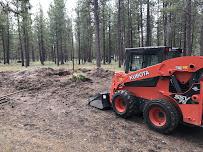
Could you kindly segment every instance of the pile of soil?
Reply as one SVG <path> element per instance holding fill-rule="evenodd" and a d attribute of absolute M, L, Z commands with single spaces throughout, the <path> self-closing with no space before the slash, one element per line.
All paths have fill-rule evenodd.
<path fill-rule="evenodd" d="M 16 73 L 10 73 L 9 75 L 12 79 L 5 80 L 5 78 L 3 82 L 7 85 L 10 84 L 12 84 L 16 90 L 21 90 L 25 89 L 32 90 L 38 90 L 44 88 L 52 87 L 55 85 L 60 85 L 60 78 L 65 76 L 69 78 L 69 80 L 72 73 L 70 71 L 63 69 L 53 70 L 55 69 L 49 68 L 40 68 L 42 69 L 38 69 L 30 71 L 27 70 L 18 72 Z M 64 81 L 63 83 L 65 83 Z"/>
<path fill-rule="evenodd" d="M 109 70 L 104 70 L 106 69 L 98 68 L 100 69 L 96 69 L 91 71 L 90 70 L 88 74 L 92 77 L 105 78 L 109 78 L 109 76 L 113 76 L 114 72 Z"/>
<path fill-rule="evenodd" d="M 84 68 L 79 68 L 77 71 L 84 73 L 90 72 L 92 70 Z"/>
<path fill-rule="evenodd" d="M 71 71 L 64 69 L 57 70 L 49 68 L 42 68 L 37 70 L 16 72 L 0 72 L 0 96 L 19 91 L 23 91 L 5 99 L 8 101 L 0 105 L 0 151 L 52 151 L 63 152 L 67 151 L 92 152 L 98 151 L 105 152 L 113 151 L 118 152 L 146 151 L 150 152 L 167 151 L 179 151 L 198 152 L 203 151 L 203 132 L 202 128 L 182 126 L 175 131 L 175 133 L 169 136 L 162 135 L 148 129 L 144 123 L 142 117 L 134 117 L 128 120 L 119 118 L 111 111 L 103 111 L 87 106 L 89 97 L 99 92 L 103 92 L 109 89 L 111 83 L 111 79 L 114 72 L 109 70 L 101 69 L 87 70 L 89 69 L 79 69 L 79 74 L 72 75 Z"/>
<path fill-rule="evenodd" d="M 65 76 L 73 74 L 68 70 L 64 69 L 57 69 L 57 70 L 50 68 L 39 68 L 41 69 L 31 70 L 32 71 L 27 70 L 18 72 L 13 74 L 14 78 L 18 78 L 33 77 L 40 77 L 55 76 Z"/>

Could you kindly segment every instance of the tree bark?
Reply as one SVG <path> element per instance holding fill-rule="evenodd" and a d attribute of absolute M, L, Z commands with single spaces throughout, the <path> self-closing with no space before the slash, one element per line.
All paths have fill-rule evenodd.
<path fill-rule="evenodd" d="M 94 13 L 95 21 L 96 35 L 96 51 L 97 49 L 96 54 L 96 62 L 97 68 L 100 68 L 101 66 L 101 62 L 100 47 L 100 35 L 99 20 L 99 13 L 98 0 L 94 0 Z"/>
<path fill-rule="evenodd" d="M 59 53 L 59 43 L 58 36 L 58 32 L 56 32 L 56 39 L 57 37 L 56 42 L 56 63 L 58 67 L 59 65 L 60 60 Z"/>
<path fill-rule="evenodd" d="M 21 31 L 21 27 L 20 23 L 19 14 L 17 14 L 17 18 L 18 30 L 18 34 L 20 47 L 20 51 L 21 61 L 22 66 L 24 66 L 24 53 L 22 40 Z M 17 13 L 19 10 L 19 0 L 17 0 Z"/>
<path fill-rule="evenodd" d="M 202 18 L 201 23 L 202 21 L 201 25 L 202 23 L 201 27 L 200 38 L 200 55 L 203 56 L 203 10 L 202 13 Z"/>
<path fill-rule="evenodd" d="M 108 47 L 109 45 L 108 58 L 108 64 L 111 64 L 111 57 L 112 47 L 111 34 L 111 16 L 109 12 L 109 28 L 108 26 L 109 30 L 109 42 Z"/>
<path fill-rule="evenodd" d="M 45 50 L 44 35 L 44 28 L 43 23 L 44 25 L 43 20 L 43 12 L 41 7 L 40 9 L 40 13 L 39 20 L 40 18 L 39 23 L 40 25 L 39 29 L 40 28 L 39 30 L 40 34 L 39 32 L 40 38 L 39 36 L 40 46 L 39 44 L 40 50 L 40 60 L 42 65 L 44 65 L 45 59 Z"/>
<path fill-rule="evenodd" d="M 131 47 L 133 47 L 132 44 L 132 24 L 131 9 L 130 0 L 127 1 L 128 7 L 128 23 L 127 38 L 127 47 L 133 48 Z"/>
<path fill-rule="evenodd" d="M 29 37 L 28 32 L 28 9 L 26 5 L 27 5 L 27 1 L 23 2 L 22 2 L 23 18 L 23 31 L 24 45 L 25 57 L 26 61 L 25 62 L 25 66 L 28 67 L 29 65 L 29 61 L 30 63 L 29 58 L 29 39 L 28 35 Z"/>
<path fill-rule="evenodd" d="M 81 62 L 81 43 L 80 39 L 81 41 L 80 34 L 80 13 L 78 10 L 77 13 L 78 20 L 77 27 L 78 27 L 77 31 L 78 45 L 78 63 L 80 66 Z M 79 7 L 79 6 L 78 5 L 78 7 Z"/>
<path fill-rule="evenodd" d="M 151 37 L 152 39 L 151 32 L 151 24 L 150 9 L 150 0 L 147 0 L 147 26 L 146 41 L 146 46 L 151 46 Z"/>
<path fill-rule="evenodd" d="M 80 66 L 81 62 L 81 46 L 80 35 L 80 31 L 78 31 L 78 63 Z M 79 28 L 79 30 L 80 30 L 80 29 Z"/>
<path fill-rule="evenodd" d="M 8 9 L 6 13 L 7 17 L 7 43 L 6 41 L 7 46 L 6 49 L 7 47 L 6 54 L 6 63 L 9 64 L 10 62 L 10 27 L 9 18 L 9 14 Z"/>
<path fill-rule="evenodd" d="M 140 3 L 140 21 L 141 35 L 141 46 L 144 47 L 144 36 L 143 23 L 143 1 L 141 0 Z"/>
<path fill-rule="evenodd" d="M 157 26 L 157 46 L 160 46 L 160 21 L 159 20 L 160 16 L 159 12 L 160 10 L 159 3 L 160 5 L 160 0 L 158 0 L 158 10 L 157 15 L 158 13 L 157 17 L 158 15 Z"/>
<path fill-rule="evenodd" d="M 167 46 L 167 24 L 168 20 L 167 13 L 166 14 L 165 10 L 167 7 L 167 1 L 164 0 L 163 3 L 163 7 L 164 11 L 163 16 L 163 30 L 164 34 L 163 32 L 164 45 Z"/>
<path fill-rule="evenodd" d="M 60 43 L 60 58 L 62 66 L 64 63 L 64 56 L 63 45 L 63 41 L 62 34 L 61 32 Z"/>
<path fill-rule="evenodd" d="M 187 0 L 187 4 L 186 11 L 187 15 L 186 13 L 187 25 L 187 31 L 186 29 L 187 33 L 186 37 L 187 41 L 186 46 L 187 55 L 190 56 L 191 56 L 192 52 L 192 18 L 191 20 L 192 16 L 192 6 L 191 2 L 192 4 L 191 0 Z"/>
<path fill-rule="evenodd" d="M 119 0 L 118 4 L 119 2 L 118 7 L 118 26 L 117 24 L 118 30 L 118 35 L 117 33 L 118 39 L 118 54 L 119 60 L 118 58 L 119 62 L 119 67 L 121 67 L 121 63 L 122 65 L 121 60 L 121 56 L 122 42 L 121 43 L 122 39 L 121 41 L 122 32 L 121 34 L 122 30 L 121 27 L 122 29 L 121 24 L 121 0 Z"/>
<path fill-rule="evenodd" d="M 71 37 L 71 41 L 72 49 L 72 69 L 74 74 L 75 68 L 75 60 L 74 62 L 75 57 L 73 56 L 75 56 L 74 52 L 75 54 L 74 49 L 74 37 L 72 33 Z M 71 27 L 72 27 L 72 26 L 71 25 Z"/>
<path fill-rule="evenodd" d="M 106 33 L 105 26 L 106 26 L 105 23 L 105 0 L 102 0 L 102 37 L 103 51 L 103 64 L 106 64 L 106 41 L 105 43 L 106 38 L 105 31 Z"/>
<path fill-rule="evenodd" d="M 172 42 L 173 37 L 172 39 L 173 36 L 172 31 L 172 13 L 170 12 L 169 14 L 167 26 L 167 46 L 172 47 L 173 45 L 173 40 Z M 169 4 L 169 8 L 171 8 L 171 3 L 169 2 L 168 6 Z"/>
<path fill-rule="evenodd" d="M 35 62 L 35 54 L 34 45 L 32 43 L 32 61 Z"/>
<path fill-rule="evenodd" d="M 4 64 L 6 64 L 6 52 L 5 39 L 5 32 L 3 26 L 1 30 L 2 30 L 2 36 L 1 34 L 2 39 L 1 37 L 2 41 L 3 53 L 3 55 Z"/>
<path fill-rule="evenodd" d="M 186 56 L 187 54 L 187 50 L 186 52 L 187 46 L 186 47 L 187 43 L 187 25 L 186 16 L 184 13 L 185 20 L 184 18 L 183 29 L 183 51 L 184 49 L 183 55 Z"/>

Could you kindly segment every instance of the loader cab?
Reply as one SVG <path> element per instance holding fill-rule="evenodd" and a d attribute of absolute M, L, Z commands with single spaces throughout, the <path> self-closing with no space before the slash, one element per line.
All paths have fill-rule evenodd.
<path fill-rule="evenodd" d="M 180 57 L 182 54 L 182 49 L 173 48 L 162 46 L 164 47 L 150 47 L 132 48 L 126 48 L 125 57 L 125 71 L 126 73 L 139 70 L 143 68 L 144 68 L 155 65 L 162 62 L 162 61 L 173 58 Z"/>

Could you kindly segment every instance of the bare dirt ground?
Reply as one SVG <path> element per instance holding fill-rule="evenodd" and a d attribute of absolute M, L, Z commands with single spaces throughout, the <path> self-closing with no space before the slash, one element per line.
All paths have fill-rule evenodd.
<path fill-rule="evenodd" d="M 71 72 L 64 70 L 55 70 L 48 68 L 38 69 L 40 70 L 17 72 L 0 72 L 0 96 L 19 91 L 19 93 L 4 99 L 5 103 L 0 104 L 0 152 L 6 152 L 15 151 L 19 152 L 28 151 L 34 151 L 38 152 L 42 151 L 71 152 L 132 152 L 142 151 L 151 152 L 166 151 L 203 152 L 203 128 L 183 126 L 181 126 L 171 135 L 163 135 L 150 130 L 144 124 L 142 117 L 134 117 L 128 120 L 119 118 L 111 111 L 100 111 L 87 105 L 87 99 L 98 92 L 104 91 L 108 89 L 110 85 L 113 72 L 104 70 L 93 70 L 81 69 L 77 71 L 81 73 L 87 78 L 82 81 L 72 77 Z"/>

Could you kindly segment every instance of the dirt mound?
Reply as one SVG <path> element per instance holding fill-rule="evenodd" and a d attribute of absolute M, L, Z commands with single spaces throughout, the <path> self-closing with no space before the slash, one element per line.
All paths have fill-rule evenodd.
<path fill-rule="evenodd" d="M 89 72 L 89 74 L 91 77 L 106 78 L 112 77 L 114 73 L 113 71 L 102 69 L 104 68 L 99 68 L 94 70 L 93 70 Z"/>
<path fill-rule="evenodd" d="M 51 68 L 43 68 L 39 69 L 31 71 L 24 71 L 18 72 L 13 74 L 15 78 L 14 81 L 8 81 L 8 83 L 11 83 L 12 82 L 16 90 L 25 90 L 23 89 L 31 90 L 39 90 L 43 88 L 47 88 L 55 86 L 56 87 L 64 87 L 73 83 L 87 82 L 91 82 L 93 81 L 86 76 L 79 74 L 81 75 L 71 75 L 71 72 L 64 69 L 61 69 L 55 70 Z"/>
<path fill-rule="evenodd" d="M 86 73 L 92 71 L 89 69 L 84 68 L 80 68 L 76 71 L 79 71 L 83 73 Z"/>
<path fill-rule="evenodd" d="M 41 69 L 30 70 L 32 71 L 27 70 L 14 73 L 11 73 L 9 77 L 6 80 L 4 77 L 4 82 L 8 85 L 13 85 L 16 90 L 21 90 L 25 89 L 30 90 L 38 90 L 42 88 L 46 88 L 55 84 L 58 85 L 60 85 L 60 78 L 63 77 L 68 78 L 71 73 L 71 72 L 65 69 L 57 69 L 57 70 L 50 68 L 39 68 Z"/>
<path fill-rule="evenodd" d="M 33 71 L 27 70 L 18 72 L 13 74 L 14 77 L 17 78 L 35 77 L 41 77 L 56 76 L 54 75 L 59 76 L 64 76 L 71 75 L 71 72 L 65 69 L 60 69 L 56 70 L 51 68 L 39 68 L 41 69 L 31 70 Z"/>
<path fill-rule="evenodd" d="M 20 80 L 16 80 L 14 83 L 14 87 L 15 85 L 16 90 L 25 90 L 23 89 L 31 90 L 39 90 L 43 88 L 46 88 L 53 85 L 54 83 L 54 81 L 50 79 L 49 80 L 47 79 L 42 80 L 44 79 L 18 79 Z"/>

